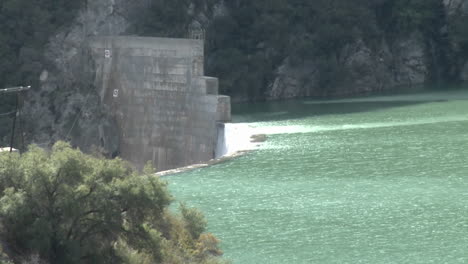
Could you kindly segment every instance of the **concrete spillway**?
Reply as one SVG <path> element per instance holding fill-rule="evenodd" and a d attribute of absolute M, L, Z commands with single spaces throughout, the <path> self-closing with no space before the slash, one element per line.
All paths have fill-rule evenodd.
<path fill-rule="evenodd" d="M 159 170 L 165 170 L 211 160 L 215 154 L 217 138 L 217 123 L 230 121 L 230 97 L 218 95 L 218 79 L 204 76 L 204 46 L 202 40 L 188 39 L 148 38 L 136 37 L 100 37 L 89 40 L 90 53 L 96 72 L 95 83 L 106 111 L 110 112 L 118 127 L 120 156 L 141 168 L 148 160 Z"/>

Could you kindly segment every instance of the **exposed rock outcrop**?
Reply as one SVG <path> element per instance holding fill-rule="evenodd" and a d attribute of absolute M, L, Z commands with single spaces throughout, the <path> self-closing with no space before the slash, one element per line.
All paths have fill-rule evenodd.
<path fill-rule="evenodd" d="M 468 1 L 464 0 L 442 0 L 445 7 L 447 15 L 448 15 L 449 19 L 454 20 L 458 20 L 465 21 L 468 15 Z M 468 81 L 468 58 L 461 57 L 457 57 L 454 63 L 458 64 L 460 68 L 459 71 L 459 76 L 460 80 L 464 81 Z M 459 48 L 456 43 L 451 43 L 454 50 L 458 50 Z"/>
<path fill-rule="evenodd" d="M 128 1 L 122 0 L 102 0 L 96 1 L 88 0 L 84 9 L 80 11 L 71 26 L 63 29 L 50 39 L 46 52 L 49 63 L 40 76 L 41 86 L 30 93 L 25 106 L 27 117 L 28 132 L 35 143 L 47 145 L 59 140 L 69 140 L 76 146 L 89 151 L 92 146 L 100 147 L 103 152 L 115 155 L 118 151 L 118 137 L 115 133 L 114 122 L 107 116 L 107 112 L 102 106 L 96 90 L 93 84 L 94 78 L 91 61 L 87 53 L 86 44 L 87 38 L 93 36 L 110 36 L 119 35 L 126 32 L 136 18 L 139 11 L 145 8 L 147 1 L 143 0 Z"/>
<path fill-rule="evenodd" d="M 278 69 L 276 78 L 267 94 L 267 98 L 274 100 L 284 98 L 290 98 L 306 96 L 320 97 L 353 95 L 390 89 L 396 86 L 404 85 L 408 86 L 425 83 L 428 72 L 424 44 L 420 35 L 414 34 L 407 38 L 399 40 L 390 45 L 385 40 L 376 51 L 368 47 L 364 41 L 358 40 L 353 44 L 345 46 L 340 53 L 337 64 L 346 75 L 345 80 L 331 89 L 322 89 L 317 64 L 310 60 L 300 65 L 292 66 L 286 61 Z"/>
<path fill-rule="evenodd" d="M 461 79 L 464 81 L 468 81 L 468 62 L 466 62 L 461 72 Z"/>
<path fill-rule="evenodd" d="M 450 16 L 455 15 L 458 13 L 468 13 L 468 1 L 464 0 L 443 0 L 443 3 L 446 9 L 447 14 Z"/>

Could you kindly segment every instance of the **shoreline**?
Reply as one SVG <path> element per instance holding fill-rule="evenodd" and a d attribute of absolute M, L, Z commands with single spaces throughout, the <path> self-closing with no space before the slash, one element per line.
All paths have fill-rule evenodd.
<path fill-rule="evenodd" d="M 254 150 L 242 150 L 234 153 L 230 155 L 221 157 L 222 158 L 213 159 L 209 161 L 206 163 L 195 164 L 187 166 L 169 170 L 158 172 L 154 174 L 157 176 L 162 177 L 166 177 L 171 175 L 189 171 L 201 168 L 205 168 L 214 165 L 223 163 L 239 157 L 244 155 Z"/>
<path fill-rule="evenodd" d="M 236 151 L 231 154 L 223 156 L 219 158 L 212 159 L 205 163 L 195 164 L 169 170 L 167 170 L 155 173 L 156 176 L 163 177 L 169 176 L 175 174 L 189 171 L 201 168 L 203 168 L 218 164 L 229 161 L 236 158 L 240 157 L 248 153 L 253 151 L 263 143 L 267 140 L 267 135 L 263 134 L 255 134 L 250 136 L 250 143 L 255 146 L 249 149 L 241 150 Z"/>

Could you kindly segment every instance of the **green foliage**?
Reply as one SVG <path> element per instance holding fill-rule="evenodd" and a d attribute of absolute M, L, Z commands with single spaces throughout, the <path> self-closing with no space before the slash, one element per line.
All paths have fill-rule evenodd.
<path fill-rule="evenodd" d="M 394 37 L 405 35 L 418 30 L 426 34 L 435 33 L 434 31 L 439 29 L 436 24 L 440 22 L 444 15 L 444 9 L 440 0 L 386 0 L 377 7 L 377 18 L 380 25 L 385 31 L 388 34 Z"/>
<path fill-rule="evenodd" d="M 456 50 L 460 53 L 463 58 L 468 58 L 468 28 L 466 25 L 466 21 L 468 21 L 468 16 L 467 14 L 463 14 L 455 17 L 452 22 L 451 25 L 450 29 L 452 34 L 451 35 L 453 41 L 457 46 L 458 50 Z"/>
<path fill-rule="evenodd" d="M 311 1 L 297 0 L 253 1 L 242 0 L 226 2 L 230 12 L 229 16 L 216 18 L 212 23 L 208 31 L 207 40 L 209 60 L 207 66 L 208 74 L 219 77 L 222 92 L 236 96 L 247 97 L 252 100 L 264 99 L 265 90 L 275 77 L 275 70 L 288 58 L 289 63 L 296 65 L 312 60 L 319 60 L 327 67 L 319 70 L 326 72 L 330 67 L 339 63 L 339 55 L 341 50 L 345 45 L 353 43 L 360 36 L 371 39 L 376 33 L 377 29 L 370 23 L 374 18 L 372 1 L 367 0 L 349 1 L 339 0 L 331 1 L 325 0 Z"/>
<path fill-rule="evenodd" d="M 147 0 L 148 8 L 141 11 L 141 15 L 138 21 L 135 23 L 133 31 L 139 35 L 146 36 L 166 37 L 179 38 L 184 38 L 188 36 L 188 30 L 189 26 L 195 18 L 200 12 L 211 13 L 213 7 L 219 0 Z"/>
<path fill-rule="evenodd" d="M 450 45 L 442 30 L 447 24 L 446 12 L 441 0 L 318 0 L 314 1 L 296 0 L 253 1 L 241 0 L 225 2 L 229 9 L 229 16 L 216 18 L 208 31 L 208 59 L 207 70 L 208 74 L 219 77 L 222 92 L 235 96 L 256 100 L 264 98 L 265 89 L 271 84 L 275 76 L 274 71 L 286 61 L 294 66 L 300 66 L 308 61 L 313 61 L 318 67 L 319 85 L 324 92 L 332 91 L 341 84 L 346 83 L 349 77 L 344 68 L 342 54 L 343 48 L 360 40 L 364 41 L 371 49 L 379 48 L 384 38 L 391 46 L 394 41 L 404 38 L 415 32 L 422 36 L 425 42 L 436 47 L 427 52 L 432 57 L 434 71 L 445 71 L 436 68 L 445 67 L 450 70 L 452 64 Z M 466 34 L 465 19 L 457 19 L 458 24 L 453 31 L 462 50 L 466 49 L 465 39 Z M 453 78 L 448 72 L 444 77 Z"/>
<path fill-rule="evenodd" d="M 203 216 L 196 210 L 181 207 L 182 218 L 171 215 L 167 209 L 172 199 L 167 190 L 166 183 L 162 181 L 148 168 L 140 175 L 119 159 L 106 160 L 86 155 L 62 142 L 55 144 L 50 153 L 32 145 L 26 154 L 0 154 L 0 242 L 8 246 L 10 251 L 15 253 L 11 257 L 15 260 L 36 254 L 49 263 L 160 263 L 172 257 L 171 253 L 176 252 L 184 262 L 179 263 L 196 263 L 204 261 L 212 256 L 197 254 L 196 249 L 198 240 L 206 225 Z"/>
<path fill-rule="evenodd" d="M 160 37 L 187 37 L 187 27 L 192 17 L 187 12 L 192 1 L 188 0 L 174 0 L 170 1 L 164 0 L 151 0 L 149 8 L 143 11 L 144 13 L 141 20 L 137 23 L 137 32 L 142 35 L 146 36 L 151 35 L 156 35 Z"/>
<path fill-rule="evenodd" d="M 58 28 L 69 24 L 72 20 L 77 10 L 84 2 L 84 0 L 2 0 L 0 3 L 0 23 L 1 27 L 0 34 L 0 88 L 22 85 L 31 85 L 37 89 L 40 71 L 42 70 L 46 60 L 43 55 L 44 48 L 50 36 L 55 33 Z M 2 95 L 0 93 L 0 114 L 10 111 L 14 109 L 14 97 Z M 3 138 L 9 131 L 11 120 L 0 115 L 0 146 L 8 142 Z"/>
<path fill-rule="evenodd" d="M 198 210 L 194 208 L 188 208 L 185 204 L 181 204 L 179 209 L 186 224 L 186 227 L 193 239 L 198 239 L 203 232 L 205 232 L 207 223 L 202 213 Z"/>
<path fill-rule="evenodd" d="M 0 86 L 30 84 L 34 84 L 37 79 L 41 66 L 44 62 L 42 51 L 50 36 L 60 27 L 68 24 L 73 18 L 75 13 L 84 1 L 80 0 L 38 0 L 34 1 L 26 0 L 5 0 L 0 3 L 0 23 L 2 26 L 2 30 L 0 34 L 0 54 L 2 58 L 0 62 Z"/>

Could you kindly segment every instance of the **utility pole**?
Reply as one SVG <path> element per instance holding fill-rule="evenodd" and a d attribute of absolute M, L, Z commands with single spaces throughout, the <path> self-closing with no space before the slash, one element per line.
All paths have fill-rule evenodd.
<path fill-rule="evenodd" d="M 0 94 L 5 93 L 16 93 L 16 95 L 15 112 L 14 110 L 15 115 L 13 119 L 13 123 L 12 127 L 10 143 L 10 153 L 12 152 L 13 148 L 13 144 L 15 136 L 15 132 L 17 120 L 19 121 L 20 130 L 21 134 L 21 148 L 25 148 L 24 147 L 23 126 L 21 120 L 21 112 L 20 105 L 21 95 L 23 91 L 27 91 L 32 87 L 30 86 L 20 86 L 16 87 L 12 87 L 3 89 L 0 89 Z M 20 149 L 21 153 L 22 149 Z"/>

